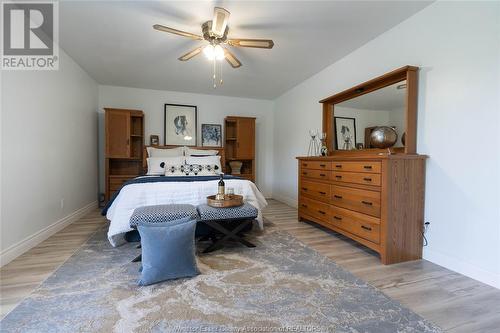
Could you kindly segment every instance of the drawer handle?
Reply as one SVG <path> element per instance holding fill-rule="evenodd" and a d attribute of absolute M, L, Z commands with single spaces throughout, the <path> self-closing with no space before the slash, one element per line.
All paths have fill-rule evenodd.
<path fill-rule="evenodd" d="M 340 199 L 344 198 L 342 196 L 338 195 L 334 195 L 334 198 Z"/>
<path fill-rule="evenodd" d="M 321 177 L 326 177 L 326 174 L 320 174 Z"/>
<path fill-rule="evenodd" d="M 363 180 L 371 182 L 372 180 L 372 178 L 365 177 L 364 179 L 363 177 Z"/>
<path fill-rule="evenodd" d="M 342 165 L 335 165 L 336 168 L 342 168 Z"/>
<path fill-rule="evenodd" d="M 365 201 L 361 201 L 362 203 L 368 205 L 372 206 L 374 204 L 371 202 Z"/>
<path fill-rule="evenodd" d="M 339 175 L 334 176 L 338 179 L 341 179 L 343 177 Z"/>
<path fill-rule="evenodd" d="M 304 187 L 302 187 L 303 192 L 304 191 L 308 191 L 308 189 Z"/>
<path fill-rule="evenodd" d="M 304 208 L 307 208 L 308 206 L 304 204 L 300 205 Z"/>
<path fill-rule="evenodd" d="M 303 166 L 306 167 L 309 165 L 307 163 L 303 163 Z"/>
<path fill-rule="evenodd" d="M 372 166 L 370 165 L 366 165 L 365 164 L 364 169 L 372 169 Z"/>
<path fill-rule="evenodd" d="M 326 192 L 319 191 L 320 194 L 322 195 L 326 195 Z"/>
<path fill-rule="evenodd" d="M 320 164 L 320 167 L 326 167 L 326 165 L 324 164 Z"/>
<path fill-rule="evenodd" d="M 339 221 L 342 220 L 342 217 L 336 216 L 334 216 L 334 219 L 339 220 Z"/>
<path fill-rule="evenodd" d="M 325 215 L 326 213 L 326 212 L 319 210 L 318 211 L 319 213 Z"/>
<path fill-rule="evenodd" d="M 309 174 L 306 172 L 301 173 L 304 175 L 305 175 Z"/>
<path fill-rule="evenodd" d="M 373 228 L 369 227 L 363 225 L 360 227 L 368 231 L 371 231 L 372 229 Z"/>

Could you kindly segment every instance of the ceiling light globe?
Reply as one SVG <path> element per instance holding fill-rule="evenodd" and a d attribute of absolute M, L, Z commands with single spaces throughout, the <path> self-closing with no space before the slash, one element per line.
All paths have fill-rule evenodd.
<path fill-rule="evenodd" d="M 216 55 L 215 54 L 214 46 L 209 44 L 203 48 L 203 52 L 207 59 L 212 60 L 214 59 Z"/>
<path fill-rule="evenodd" d="M 214 53 L 215 57 L 217 60 L 221 60 L 224 59 L 225 53 L 224 55 L 224 50 L 220 45 L 216 45 L 214 48 Z"/>

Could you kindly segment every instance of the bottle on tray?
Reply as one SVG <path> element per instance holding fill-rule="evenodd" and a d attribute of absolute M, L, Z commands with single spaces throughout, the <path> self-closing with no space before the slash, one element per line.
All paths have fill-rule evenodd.
<path fill-rule="evenodd" d="M 220 179 L 218 183 L 218 191 L 216 196 L 216 200 L 224 200 L 225 196 L 225 184 L 223 178 L 223 173 L 220 174 Z"/>

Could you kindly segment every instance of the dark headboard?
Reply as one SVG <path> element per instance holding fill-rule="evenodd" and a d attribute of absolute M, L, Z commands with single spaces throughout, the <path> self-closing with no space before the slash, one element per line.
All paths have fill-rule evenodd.
<path fill-rule="evenodd" d="M 201 150 L 216 150 L 219 152 L 218 155 L 221 156 L 221 165 L 223 170 L 221 171 L 225 172 L 225 157 L 224 148 L 218 147 L 203 147 L 196 146 L 192 147 L 188 147 L 188 148 Z M 149 146 L 144 146 L 142 155 L 143 163 L 143 168 L 144 174 L 147 173 L 147 157 L 148 157 L 146 148 L 149 147 Z M 166 149 L 177 148 L 180 146 L 169 145 L 165 145 L 167 146 L 150 146 L 152 147 L 159 149 Z"/>

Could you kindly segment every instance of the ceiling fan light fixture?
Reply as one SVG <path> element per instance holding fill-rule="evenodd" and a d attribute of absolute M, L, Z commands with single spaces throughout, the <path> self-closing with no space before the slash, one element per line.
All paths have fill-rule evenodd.
<path fill-rule="evenodd" d="M 205 46 L 203 50 L 203 52 L 206 58 L 210 60 L 220 60 L 224 59 L 225 55 L 224 49 L 219 45 L 214 46 L 210 44 L 206 46 Z"/>

